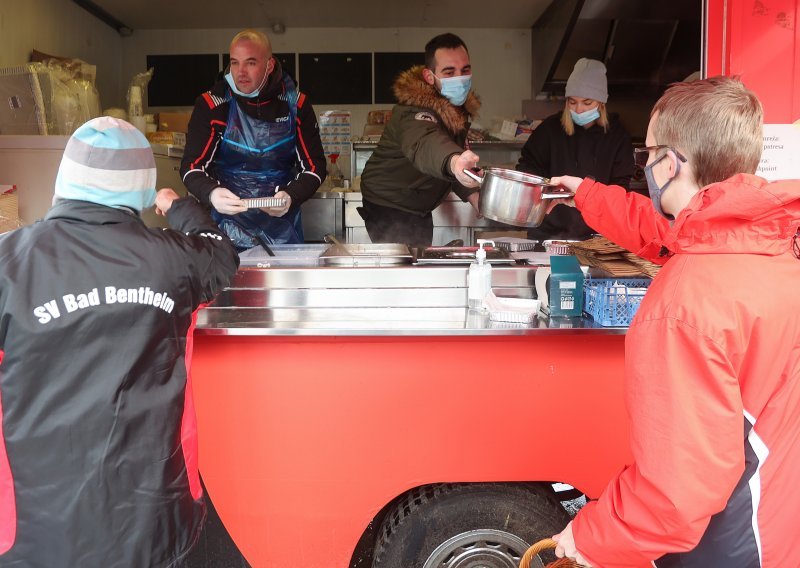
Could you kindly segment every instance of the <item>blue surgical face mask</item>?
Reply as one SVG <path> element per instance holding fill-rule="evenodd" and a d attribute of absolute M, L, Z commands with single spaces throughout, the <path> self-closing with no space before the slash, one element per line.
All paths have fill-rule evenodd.
<path fill-rule="evenodd" d="M 268 68 L 266 69 L 264 78 L 259 86 L 253 92 L 249 93 L 243 93 L 237 88 L 231 72 L 228 72 L 225 76 L 226 81 L 231 89 L 236 95 L 247 98 L 256 98 L 259 94 L 261 89 L 266 82 L 267 77 L 269 73 Z"/>
<path fill-rule="evenodd" d="M 587 110 L 581 113 L 578 113 L 570 109 L 570 114 L 573 122 L 579 126 L 584 126 L 600 118 L 599 106 L 594 108 Z"/>
<path fill-rule="evenodd" d="M 674 216 L 665 213 L 662 208 L 661 201 L 664 193 L 670 184 L 677 176 L 680 171 L 680 160 L 676 160 L 676 168 L 675 175 L 662 186 L 660 188 L 655 180 L 653 172 L 653 167 L 663 159 L 667 157 L 666 154 L 660 158 L 655 160 L 650 164 L 644 167 L 644 171 L 650 196 L 654 207 L 658 213 L 670 221 L 674 221 Z"/>
<path fill-rule="evenodd" d="M 466 100 L 471 87 L 471 75 L 461 75 L 463 76 L 439 78 L 441 83 L 441 94 L 449 100 L 454 106 L 462 106 Z"/>

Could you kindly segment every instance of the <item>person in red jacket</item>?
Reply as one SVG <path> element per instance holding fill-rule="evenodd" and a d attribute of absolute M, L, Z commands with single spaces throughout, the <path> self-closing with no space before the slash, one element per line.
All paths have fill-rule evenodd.
<path fill-rule="evenodd" d="M 645 171 L 651 199 L 587 179 L 560 177 L 553 181 L 576 191 L 574 202 L 588 224 L 621 246 L 663 264 L 635 316 L 626 338 L 626 402 L 629 413 L 633 462 L 612 479 L 598 500 L 589 503 L 556 539 L 557 553 L 593 567 L 715 567 L 738 568 L 799 566 L 796 542 L 800 493 L 795 486 L 800 464 L 800 300 L 795 287 L 800 278 L 800 180 L 769 182 L 754 175 L 762 152 L 762 109 L 759 100 L 737 78 L 717 77 L 671 86 L 653 108 L 644 148 L 635 152 Z"/>

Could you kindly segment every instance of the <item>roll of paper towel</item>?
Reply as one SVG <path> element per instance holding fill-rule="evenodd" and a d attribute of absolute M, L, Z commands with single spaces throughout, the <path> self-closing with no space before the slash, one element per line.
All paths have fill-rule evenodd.
<path fill-rule="evenodd" d="M 138 130 L 144 134 L 146 133 L 146 128 L 147 124 L 144 116 L 131 116 L 130 121 Z"/>

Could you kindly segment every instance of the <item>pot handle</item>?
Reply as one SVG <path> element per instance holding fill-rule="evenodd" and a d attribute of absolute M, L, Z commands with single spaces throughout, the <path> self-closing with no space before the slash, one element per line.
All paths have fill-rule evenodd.
<path fill-rule="evenodd" d="M 478 183 L 481 184 L 483 183 L 484 177 L 478 175 L 474 172 L 472 170 L 466 169 L 462 169 L 463 173 Z"/>
<path fill-rule="evenodd" d="M 564 199 L 573 198 L 575 195 L 575 193 L 570 191 L 564 191 L 566 192 L 542 193 L 541 199 Z"/>

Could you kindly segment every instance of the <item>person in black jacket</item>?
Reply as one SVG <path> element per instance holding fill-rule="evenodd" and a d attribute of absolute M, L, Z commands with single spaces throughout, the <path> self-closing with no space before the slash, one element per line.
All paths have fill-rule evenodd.
<path fill-rule="evenodd" d="M 599 61 L 582 58 L 575 65 L 566 85 L 566 103 L 563 111 L 548 117 L 534 130 L 523 148 L 516 169 L 543 177 L 566 175 L 581 177 L 592 177 L 601 183 L 619 185 L 627 189 L 634 171 L 633 150 L 629 135 L 617 117 L 606 110 L 608 95 L 605 65 Z M 541 225 L 528 231 L 529 238 L 538 240 L 555 239 L 585 239 L 596 232 L 585 223 L 577 209 L 558 204 L 545 218 Z"/>
<path fill-rule="evenodd" d="M 180 199 L 172 189 L 155 190 L 156 174 L 154 157 L 146 138 L 128 122 L 101 116 L 82 125 L 68 141 L 57 176 L 54 203 L 43 220 L 0 236 L 0 436 L 0 566 L 12 568 L 173 568 L 180 564 L 197 541 L 206 513 L 197 468 L 196 429 L 185 353 L 191 348 L 193 312 L 227 286 L 239 263 L 234 247 L 191 195 Z M 147 228 L 139 214 L 154 203 L 173 229 Z"/>
<path fill-rule="evenodd" d="M 213 207 L 212 216 L 241 252 L 263 241 L 269 243 L 303 243 L 300 206 L 315 193 L 326 177 L 325 158 L 314 108 L 273 56 L 269 39 L 260 31 L 247 29 L 237 34 L 230 43 L 230 71 L 208 91 L 197 98 L 190 121 L 181 169 L 182 179 L 188 190 L 203 203 Z M 247 209 L 241 198 L 275 197 L 284 199 L 283 206 Z"/>

